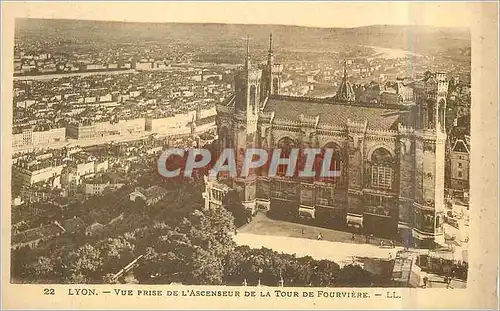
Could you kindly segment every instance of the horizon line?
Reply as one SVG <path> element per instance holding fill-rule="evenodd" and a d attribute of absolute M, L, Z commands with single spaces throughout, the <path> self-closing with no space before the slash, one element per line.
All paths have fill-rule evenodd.
<path fill-rule="evenodd" d="M 369 24 L 357 26 L 322 26 L 308 25 L 275 23 L 239 23 L 217 22 L 212 21 L 208 22 L 198 21 L 147 21 L 119 20 L 88 19 L 84 18 L 45 17 L 16 17 L 15 20 L 29 20 L 58 21 L 72 21 L 95 22 L 121 23 L 132 24 L 183 24 L 187 25 L 192 24 L 226 25 L 251 26 L 261 26 L 294 27 L 325 29 L 354 29 L 379 26 L 400 27 L 414 27 L 446 29 L 460 29 L 470 31 L 470 27 L 460 26 L 452 27 L 454 26 L 439 26 L 427 24 Z"/>

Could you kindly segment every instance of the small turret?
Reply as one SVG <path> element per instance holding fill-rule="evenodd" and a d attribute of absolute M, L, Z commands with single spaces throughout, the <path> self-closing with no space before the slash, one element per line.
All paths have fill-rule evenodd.
<path fill-rule="evenodd" d="M 355 94 L 351 84 L 348 80 L 347 69 L 347 62 L 345 59 L 343 69 L 343 76 L 342 81 L 336 94 L 334 98 L 338 101 L 347 102 L 354 102 L 355 100 Z"/>
<path fill-rule="evenodd" d="M 263 92 L 261 93 L 262 97 L 261 100 L 264 100 L 267 96 L 274 95 L 279 95 L 280 92 L 282 75 L 283 68 L 281 64 L 276 64 L 274 58 L 273 45 L 273 41 L 272 32 L 269 35 L 269 46 L 267 63 L 263 69 L 263 84 L 262 88 Z"/>
<path fill-rule="evenodd" d="M 269 36 L 269 42 L 268 59 L 268 63 L 267 63 L 270 68 L 272 68 L 274 61 L 274 56 L 272 48 L 272 33 L 270 33 Z"/>
<path fill-rule="evenodd" d="M 248 34 L 247 36 L 246 49 L 245 66 L 246 71 L 247 70 L 251 68 L 250 58 L 249 43 L 250 38 Z"/>

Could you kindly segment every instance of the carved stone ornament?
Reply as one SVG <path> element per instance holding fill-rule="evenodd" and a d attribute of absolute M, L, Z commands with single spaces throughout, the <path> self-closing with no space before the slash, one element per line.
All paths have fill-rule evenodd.
<path fill-rule="evenodd" d="M 435 152 L 435 145 L 433 143 L 429 142 L 424 142 L 424 148 L 423 146 L 424 152 L 426 151 L 431 152 Z"/>
<path fill-rule="evenodd" d="M 400 148 L 400 153 L 401 155 L 405 155 L 409 153 L 411 150 L 411 142 L 406 140 L 403 140 L 399 142 Z"/>

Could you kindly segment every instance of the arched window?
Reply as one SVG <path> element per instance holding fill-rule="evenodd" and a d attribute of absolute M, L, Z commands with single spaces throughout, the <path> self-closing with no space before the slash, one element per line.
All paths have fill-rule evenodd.
<path fill-rule="evenodd" d="M 334 206 L 335 201 L 335 197 L 334 193 L 335 191 L 333 187 L 321 187 L 316 189 L 316 203 L 317 205 L 328 206 Z"/>
<path fill-rule="evenodd" d="M 382 148 L 378 148 L 372 153 L 371 160 L 371 187 L 375 188 L 392 189 L 393 169 L 393 159 L 390 153 L 386 149 Z"/>
<path fill-rule="evenodd" d="M 445 121 L 446 105 L 444 100 L 442 98 L 439 103 L 439 108 L 438 112 L 439 114 L 438 118 L 439 126 L 441 131 L 445 131 Z"/>
<path fill-rule="evenodd" d="M 424 214 L 423 219 L 423 227 L 426 228 L 433 228 L 434 226 L 434 216 L 430 214 Z"/>
<path fill-rule="evenodd" d="M 297 160 L 296 169 L 297 172 L 301 172 L 305 169 L 307 162 L 308 162 L 312 160 L 307 157 L 309 157 L 305 152 L 305 150 L 307 150 L 313 147 L 311 143 L 302 141 L 298 156 Z M 301 179 L 305 182 L 313 182 L 314 180 L 314 176 L 308 176 L 306 177 L 301 177 Z M 315 172 L 314 167 L 315 162 L 313 161 L 316 159 L 312 159 L 313 163 L 313 167 L 312 171 Z"/>
<path fill-rule="evenodd" d="M 219 144 L 219 150 L 221 153 L 223 149 L 226 148 L 230 148 L 232 144 L 231 141 L 231 139 L 229 131 L 227 128 L 227 127 L 224 126 L 220 128 L 218 136 Z"/>
<path fill-rule="evenodd" d="M 256 101 L 256 89 L 255 85 L 252 85 L 250 88 L 250 94 L 249 94 L 251 110 L 253 111 L 255 109 Z"/>
<path fill-rule="evenodd" d="M 427 111 L 428 115 L 427 122 L 428 122 L 427 127 L 429 129 L 434 129 L 435 127 L 435 116 L 436 104 L 434 100 L 430 100 L 427 105 L 428 106 Z"/>
<path fill-rule="evenodd" d="M 273 81 L 273 94 L 279 94 L 279 82 L 278 78 L 274 78 Z"/>
<path fill-rule="evenodd" d="M 441 226 L 441 219 L 439 215 L 437 217 L 436 215 L 436 220 L 435 225 L 436 229 L 440 228 Z"/>
<path fill-rule="evenodd" d="M 295 141 L 288 137 L 284 137 L 278 141 L 277 147 L 282 150 L 281 151 L 281 158 L 289 158 L 291 153 L 292 148 L 296 147 L 295 146 Z M 287 165 L 279 165 L 277 169 L 277 175 L 280 176 L 285 176 L 287 169 Z"/>
<path fill-rule="evenodd" d="M 320 174 L 320 178 L 322 181 L 333 182 L 337 182 L 341 180 L 341 175 L 343 172 L 343 162 L 342 151 L 339 145 L 335 143 L 331 142 L 325 145 L 322 150 L 322 155 L 318 159 L 319 163 L 315 164 L 317 173 L 321 173 L 321 169 L 323 168 L 324 154 L 329 149 L 333 150 L 333 155 L 331 160 L 329 164 L 329 171 L 337 172 L 337 175 L 333 177 L 322 177 Z"/>

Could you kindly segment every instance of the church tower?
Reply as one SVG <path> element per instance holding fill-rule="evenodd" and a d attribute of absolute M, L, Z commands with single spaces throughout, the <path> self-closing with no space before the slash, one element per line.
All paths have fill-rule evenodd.
<path fill-rule="evenodd" d="M 415 195 L 413 207 L 413 219 L 414 223 L 413 236 L 418 244 L 425 247 L 431 240 L 443 244 L 444 240 L 443 224 L 445 208 L 444 193 L 445 140 L 446 142 L 445 120 L 446 104 L 448 88 L 448 81 L 446 75 L 440 72 L 434 73 L 426 72 L 424 79 L 415 84 L 415 97 L 418 108 L 418 115 L 416 128 L 415 177 Z"/>
<path fill-rule="evenodd" d="M 247 36 L 246 54 L 245 59 L 244 68 L 236 74 L 234 83 L 235 89 L 235 105 L 236 113 L 243 114 L 247 117 L 251 118 L 252 116 L 256 116 L 258 113 L 260 93 L 262 73 L 259 69 L 252 68 L 249 49 L 249 39 Z"/>
<path fill-rule="evenodd" d="M 233 118 L 233 135 L 234 148 L 238 177 L 233 178 L 233 188 L 238 192 L 245 207 L 254 211 L 255 209 L 256 187 L 256 177 L 253 173 L 246 177 L 240 177 L 245 153 L 247 149 L 257 147 L 257 125 L 261 94 L 262 74 L 262 70 L 253 67 L 251 63 L 249 47 L 249 38 L 247 38 L 246 54 L 244 67 L 235 77 L 235 112 Z"/>
<path fill-rule="evenodd" d="M 261 100 L 263 100 L 267 97 L 271 95 L 279 95 L 281 87 L 283 66 L 280 64 L 276 64 L 274 59 L 273 44 L 272 33 L 270 33 L 269 38 L 269 45 L 267 61 L 266 65 L 261 69 L 263 69 L 262 90 L 262 95 Z"/>

